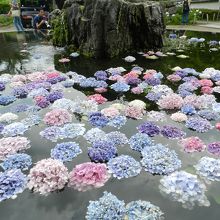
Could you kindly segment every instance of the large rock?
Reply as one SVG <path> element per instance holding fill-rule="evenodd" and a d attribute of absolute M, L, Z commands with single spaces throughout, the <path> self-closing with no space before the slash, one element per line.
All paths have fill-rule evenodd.
<path fill-rule="evenodd" d="M 85 0 L 83 5 L 79 0 L 68 0 L 64 3 L 63 18 L 65 17 L 66 29 L 65 40 L 63 40 L 62 44 L 66 43 L 74 45 L 76 49 L 80 50 L 81 53 L 96 57 L 102 57 L 106 56 L 111 57 L 127 52 L 133 52 L 142 49 L 150 49 L 162 47 L 163 43 L 163 35 L 165 28 L 162 11 L 159 3 L 142 0 Z M 54 43 L 57 44 L 57 37 L 55 35 L 54 39 Z"/>

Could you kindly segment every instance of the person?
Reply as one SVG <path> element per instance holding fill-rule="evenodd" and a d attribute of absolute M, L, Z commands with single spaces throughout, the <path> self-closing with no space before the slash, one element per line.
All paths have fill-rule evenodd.
<path fill-rule="evenodd" d="M 11 7 L 9 12 L 8 14 L 9 16 L 13 16 L 13 21 L 14 25 L 18 32 L 22 31 L 23 33 L 24 29 L 21 21 L 20 14 L 20 6 L 18 2 L 16 1 L 18 0 L 12 0 L 10 4 Z M 18 14 L 17 15 L 13 15 L 13 10 L 18 12 Z"/>
<path fill-rule="evenodd" d="M 38 15 L 35 16 L 33 23 L 34 29 L 48 29 L 49 27 L 49 25 L 46 19 L 44 10 L 42 9 L 41 8 L 38 14 Z"/>
<path fill-rule="evenodd" d="M 190 9 L 190 1 L 188 0 L 184 0 L 183 3 L 183 9 L 182 20 L 182 24 L 188 24 L 188 21 Z"/>

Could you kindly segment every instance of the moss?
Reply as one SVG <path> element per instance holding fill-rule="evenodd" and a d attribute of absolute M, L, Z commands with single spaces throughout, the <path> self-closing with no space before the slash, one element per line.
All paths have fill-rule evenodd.
<path fill-rule="evenodd" d="M 85 6 L 84 5 L 80 5 L 79 8 L 81 13 L 83 13 L 85 8 Z"/>

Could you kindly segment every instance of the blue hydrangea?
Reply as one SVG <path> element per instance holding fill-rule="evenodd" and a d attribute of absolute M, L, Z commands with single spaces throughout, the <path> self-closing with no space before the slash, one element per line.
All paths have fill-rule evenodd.
<path fill-rule="evenodd" d="M 24 87 L 16 87 L 15 89 L 14 87 L 12 94 L 13 92 L 13 96 L 17 97 L 15 98 L 21 98 L 19 99 L 26 98 L 28 94 L 28 90 Z"/>
<path fill-rule="evenodd" d="M 89 119 L 88 119 L 89 121 L 92 126 L 103 127 L 107 125 L 109 121 L 109 119 L 100 112 L 94 112 L 89 114 Z"/>
<path fill-rule="evenodd" d="M 126 124 L 127 120 L 126 116 L 121 116 L 120 114 L 119 116 L 115 116 L 115 117 L 109 119 L 109 121 L 107 125 L 113 127 L 118 128 L 118 129 L 122 127 L 122 126 Z"/>
<path fill-rule="evenodd" d="M 88 142 L 92 143 L 103 140 L 104 139 L 106 139 L 106 133 L 100 129 L 98 128 L 93 128 L 89 130 L 88 130 L 84 136 L 84 137 Z"/>
<path fill-rule="evenodd" d="M 73 142 L 64 142 L 66 143 L 61 143 L 56 145 L 51 151 L 51 158 L 59 160 L 63 162 L 70 161 L 76 157 L 80 154 L 82 153 L 82 151 L 77 143 Z"/>
<path fill-rule="evenodd" d="M 27 170 L 32 164 L 32 159 L 30 155 L 22 153 L 18 153 L 16 154 L 10 155 L 1 163 L 1 167 L 5 170 L 10 170 L 14 169 Z"/>
<path fill-rule="evenodd" d="M 131 149 L 137 151 L 141 152 L 144 148 L 152 145 L 153 143 L 153 142 L 150 137 L 146 134 L 142 133 L 136 133 L 135 135 L 131 136 L 131 139 L 130 137 L 129 142 Z"/>
<path fill-rule="evenodd" d="M 160 130 L 161 134 L 165 137 L 169 139 L 180 139 L 182 138 L 187 134 L 184 132 L 180 129 L 174 126 L 164 125 L 166 126 L 162 126 Z"/>
<path fill-rule="evenodd" d="M 184 208 L 192 209 L 195 204 L 197 204 L 200 206 L 209 206 L 210 204 L 205 194 L 206 188 L 206 187 L 203 183 L 199 181 L 196 175 L 193 175 L 184 171 L 178 171 L 166 176 L 164 176 L 160 181 L 160 185 L 159 187 L 162 193 L 166 195 L 166 194 L 174 201 L 181 202 Z"/>
<path fill-rule="evenodd" d="M 93 143 L 92 147 L 88 148 L 88 154 L 91 160 L 95 162 L 104 162 L 108 161 L 112 158 L 116 156 L 117 152 L 117 149 L 112 142 L 104 140 L 102 141 L 100 141 Z"/>
<path fill-rule="evenodd" d="M 0 173 L 0 187 L 1 191 L 0 196 L 0 202 L 7 199 L 14 198 L 18 195 L 16 194 L 22 193 L 26 187 L 27 182 L 27 178 L 21 171 L 16 169 L 17 170 L 11 170 Z"/>
<path fill-rule="evenodd" d="M 198 115 L 201 117 L 206 119 L 210 121 L 213 120 L 217 120 L 219 118 L 219 114 L 213 111 L 209 110 L 200 110 L 199 112 L 198 110 Z"/>
<path fill-rule="evenodd" d="M 3 130 L 4 128 L 4 125 L 0 123 L 0 134 Z"/>
<path fill-rule="evenodd" d="M 122 146 L 128 143 L 128 140 L 125 134 L 118 131 L 114 131 L 109 133 L 106 135 L 106 137 L 109 141 L 114 142 L 112 143 L 116 146 Z"/>
<path fill-rule="evenodd" d="M 15 113 L 26 112 L 30 106 L 31 105 L 25 104 L 18 104 L 20 105 L 13 106 L 11 109 L 11 111 Z"/>
<path fill-rule="evenodd" d="M 88 207 L 87 208 L 86 219 L 89 220 L 120 220 L 124 219 L 125 214 L 126 212 L 125 205 L 124 201 L 119 200 L 116 196 L 112 194 L 105 191 L 103 196 L 97 201 L 90 201 L 90 203 Z"/>
<path fill-rule="evenodd" d="M 158 135 L 160 132 L 160 130 L 159 125 L 158 127 L 155 123 L 151 122 L 146 122 L 142 124 L 137 127 L 137 128 L 140 133 L 144 133 L 151 137 Z"/>
<path fill-rule="evenodd" d="M 0 91 L 4 91 L 5 89 L 5 84 L 1 82 L 0 83 Z"/>
<path fill-rule="evenodd" d="M 213 127 L 209 121 L 200 117 L 191 117 L 193 118 L 189 118 L 186 122 L 186 127 L 190 129 L 194 130 L 198 132 L 202 132 L 200 133 L 206 132 L 213 128 Z"/>
<path fill-rule="evenodd" d="M 42 131 L 40 132 L 40 136 L 42 136 L 42 137 L 52 141 L 52 142 L 56 142 L 59 138 L 63 137 L 63 131 L 61 127 L 56 126 L 52 126 L 47 128 L 46 128 Z"/>
<path fill-rule="evenodd" d="M 117 82 L 113 84 L 109 87 L 112 89 L 117 92 L 125 92 L 129 91 L 130 87 L 130 86 L 123 82 Z"/>
<path fill-rule="evenodd" d="M 66 88 L 69 88 L 74 86 L 74 81 L 72 80 L 67 80 L 63 82 L 62 81 L 62 85 Z"/>
<path fill-rule="evenodd" d="M 163 145 L 161 144 L 157 144 L 150 147 L 148 147 L 144 148 L 141 153 L 143 157 L 141 161 L 141 163 L 145 170 L 153 174 L 166 175 L 171 173 L 175 171 L 181 167 L 181 161 L 178 157 L 175 151 L 171 150 L 170 150 Z"/>
<path fill-rule="evenodd" d="M 30 93 L 29 91 L 28 97 L 32 97 L 33 98 L 37 96 L 44 96 L 45 97 L 49 95 L 49 93 L 47 89 L 43 88 L 39 87 L 41 88 L 33 89 Z"/>
<path fill-rule="evenodd" d="M 104 71 L 98 71 L 93 75 L 99 80 L 105 80 L 103 81 L 107 80 L 108 76 L 107 78 L 107 73 Z"/>
<path fill-rule="evenodd" d="M 121 155 L 117 157 L 110 159 L 107 165 L 110 172 L 111 173 L 112 173 L 115 178 L 119 179 L 133 177 L 139 175 L 141 171 L 141 164 L 132 157 L 127 155 Z"/>
<path fill-rule="evenodd" d="M 220 159 L 216 159 L 208 157 L 202 157 L 196 165 L 194 166 L 197 171 L 197 175 L 198 173 L 199 175 L 207 180 L 214 181 L 220 181 Z"/>
<path fill-rule="evenodd" d="M 149 79 L 148 77 L 145 81 L 150 85 L 153 86 L 160 85 L 161 84 L 161 80 L 159 78 L 151 77 Z"/>
<path fill-rule="evenodd" d="M 59 99 L 63 98 L 64 94 L 63 96 L 63 92 L 58 91 L 54 91 L 50 93 L 49 93 L 47 97 L 47 100 L 51 103 L 52 103 Z"/>
<path fill-rule="evenodd" d="M 156 93 L 154 92 L 150 92 L 144 97 L 151 101 L 157 101 L 161 98 L 162 94 L 161 92 Z"/>
<path fill-rule="evenodd" d="M 27 126 L 30 127 L 37 125 L 39 125 L 42 120 L 42 119 L 39 115 L 35 114 L 30 115 L 32 114 L 30 114 L 26 119 L 25 117 L 22 121 L 21 119 L 21 123 L 22 123 Z"/>
<path fill-rule="evenodd" d="M 12 123 L 8 125 L 5 126 L 2 132 L 3 135 L 6 136 L 13 137 L 18 135 L 22 135 L 28 130 L 28 126 L 20 122 L 15 122 L 13 123 Z"/>
<path fill-rule="evenodd" d="M 6 106 L 14 102 L 16 99 L 14 96 L 8 95 L 1 95 L 0 98 L 0 105 Z"/>
<path fill-rule="evenodd" d="M 139 201 L 133 201 L 127 204 L 126 207 L 126 214 L 127 220 L 162 220 L 163 218 L 163 213 L 158 206 L 156 206 L 151 203 L 147 201 L 137 200 Z"/>
<path fill-rule="evenodd" d="M 84 124 L 78 123 L 67 123 L 69 124 L 65 124 L 62 129 L 62 136 L 61 134 L 60 139 L 65 138 L 75 138 L 84 134 L 86 130 L 84 126 Z"/>
<path fill-rule="evenodd" d="M 90 78 L 83 79 L 81 80 L 79 85 L 82 87 L 86 88 L 87 87 L 93 87 L 94 88 L 99 86 L 97 86 L 98 84 L 98 80 L 97 80 L 93 77 L 88 77 Z"/>
<path fill-rule="evenodd" d="M 196 114 L 196 110 L 194 106 L 189 104 L 185 104 L 187 105 L 183 105 L 181 108 L 181 112 L 187 115 L 191 115 Z"/>

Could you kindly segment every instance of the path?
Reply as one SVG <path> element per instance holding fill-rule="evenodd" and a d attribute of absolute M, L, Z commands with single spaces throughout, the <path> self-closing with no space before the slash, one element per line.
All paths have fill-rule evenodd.
<path fill-rule="evenodd" d="M 220 2 L 206 2 L 204 3 L 193 3 L 191 4 L 191 8 L 201 9 L 205 9 L 218 10 L 220 7 Z"/>

